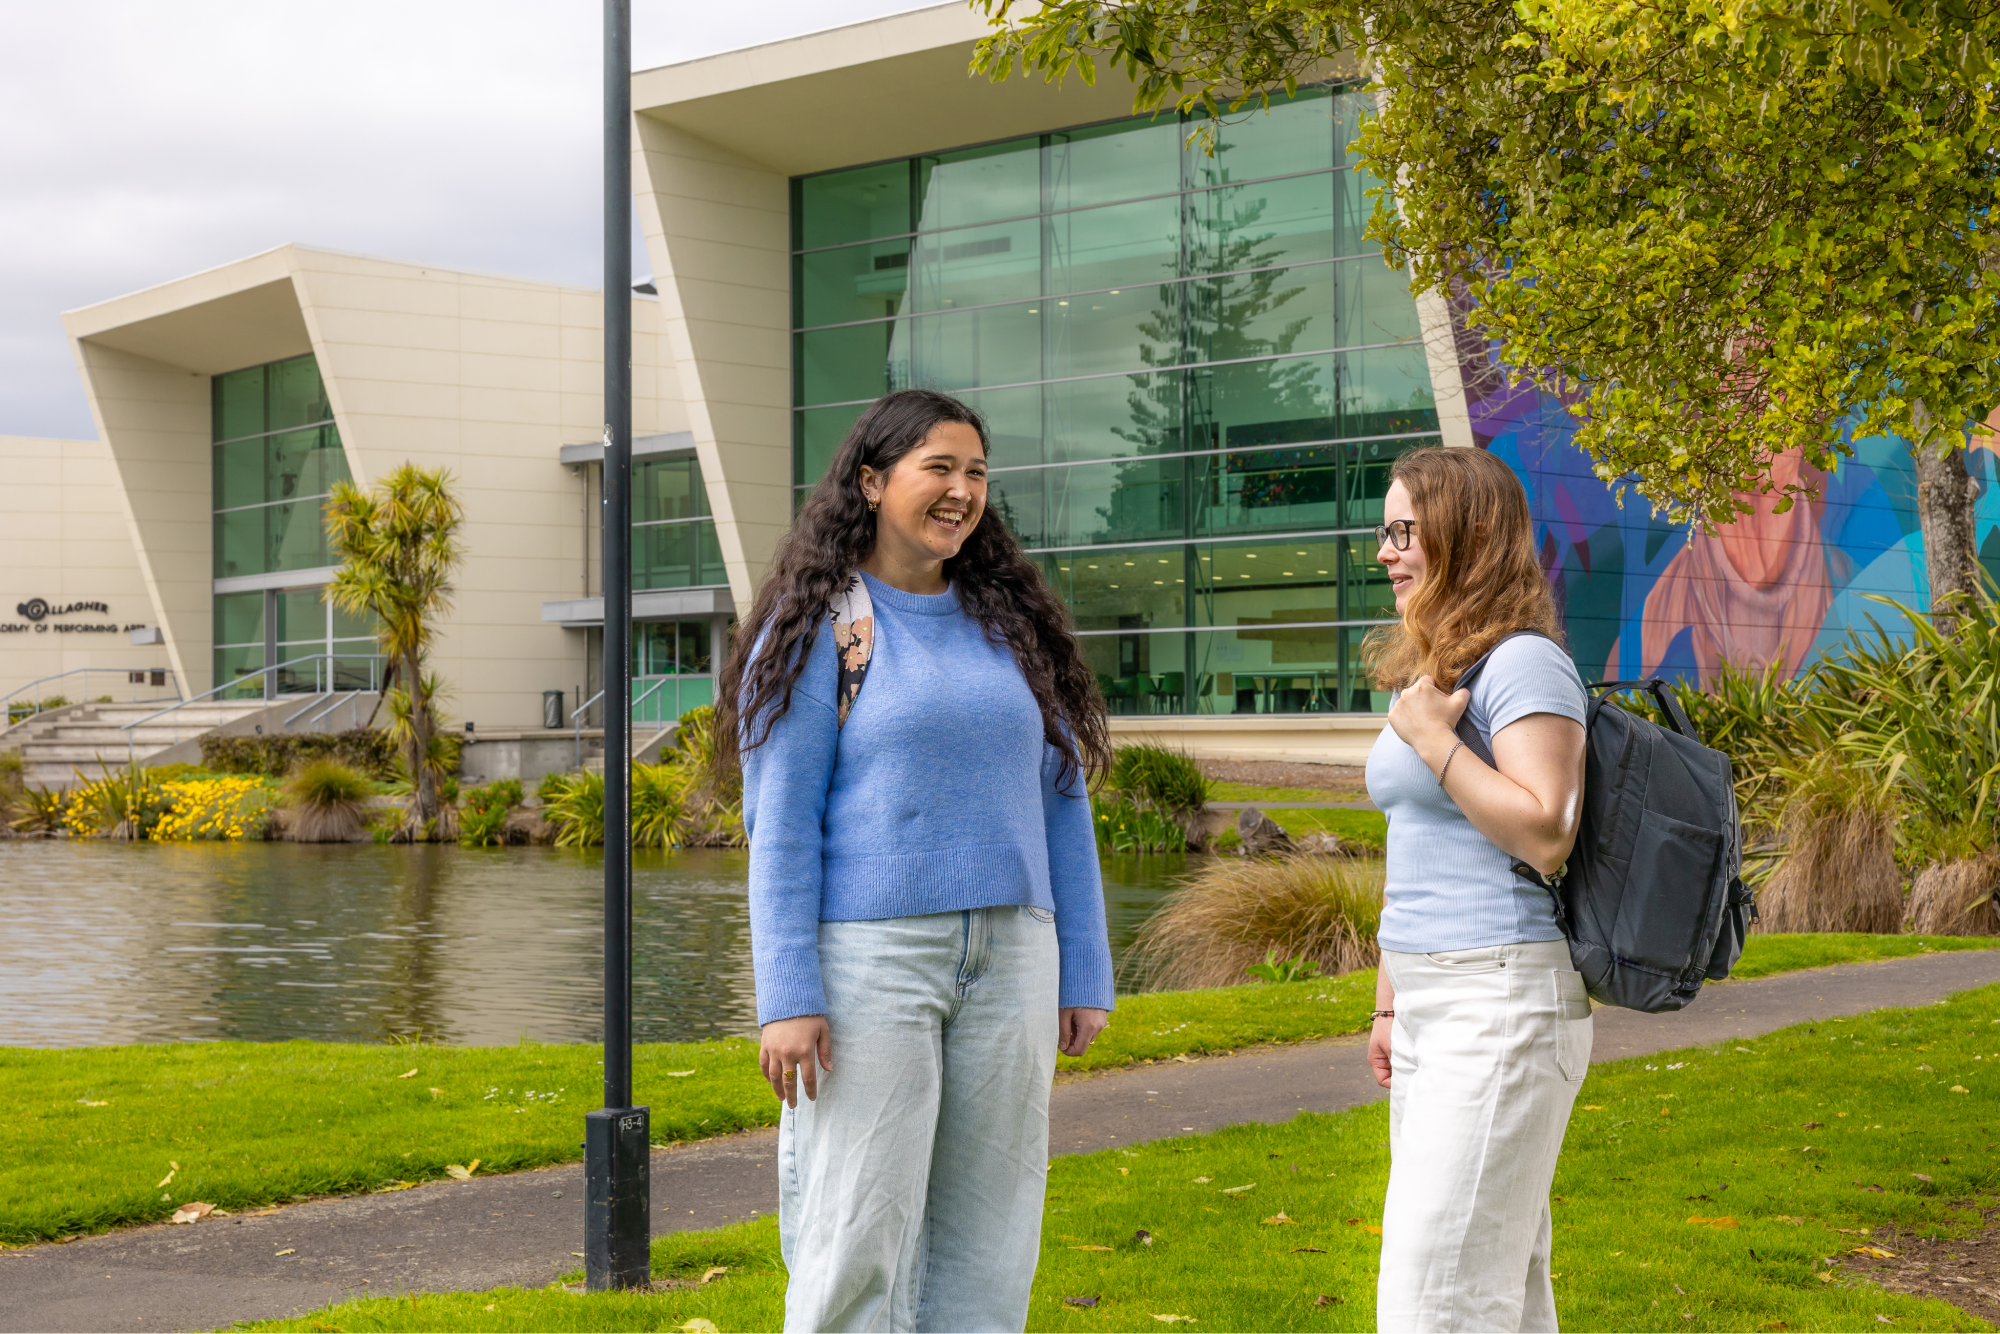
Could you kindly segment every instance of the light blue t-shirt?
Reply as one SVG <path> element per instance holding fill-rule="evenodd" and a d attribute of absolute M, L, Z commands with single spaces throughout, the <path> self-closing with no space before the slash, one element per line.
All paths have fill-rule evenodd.
<path fill-rule="evenodd" d="M 1387 725 L 1369 754 L 1365 778 L 1371 798 L 1387 817 L 1386 885 L 1378 939 L 1383 948 L 1402 953 L 1429 953 L 1562 939 L 1550 894 L 1512 872 L 1513 859 L 1479 833 L 1443 789 L 1423 759 Z M 1494 734 L 1530 714 L 1551 713 L 1584 723 L 1587 695 L 1569 655 L 1554 642 L 1536 635 L 1509 639 L 1495 651 L 1472 688 L 1467 714 L 1490 748 Z"/>

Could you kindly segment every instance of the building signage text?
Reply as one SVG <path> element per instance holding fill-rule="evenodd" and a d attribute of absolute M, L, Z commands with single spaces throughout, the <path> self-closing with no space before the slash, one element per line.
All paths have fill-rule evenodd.
<path fill-rule="evenodd" d="M 16 604 L 15 611 L 24 621 L 0 622 L 0 633 L 115 634 L 144 626 L 138 624 L 124 625 L 114 622 L 51 622 L 51 617 L 65 617 L 91 613 L 108 616 L 110 610 L 107 603 L 94 600 L 80 600 L 57 606 L 42 598 L 31 598 Z"/>

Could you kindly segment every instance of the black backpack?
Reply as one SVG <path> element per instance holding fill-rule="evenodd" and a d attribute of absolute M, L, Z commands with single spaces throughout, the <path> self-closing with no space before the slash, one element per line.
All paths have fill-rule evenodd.
<path fill-rule="evenodd" d="M 1679 1010 L 1695 1000 L 1705 980 L 1723 980 L 1740 956 L 1755 902 L 1740 879 L 1742 838 L 1729 759 L 1702 744 L 1666 682 L 1652 679 L 1592 684 L 1586 715 L 1586 767 L 1581 816 L 1576 843 L 1565 866 L 1547 878 L 1520 861 L 1512 869 L 1553 895 L 1556 919 L 1591 996 L 1604 1004 L 1650 1012 Z M 1673 729 L 1669 731 L 1612 703 L 1610 696 L 1630 688 L 1648 691 Z M 1455 730 L 1468 749 L 1491 766 L 1492 753 L 1468 718 L 1462 715 Z M 1459 675 L 1457 687 L 1468 689 L 1490 659 L 1492 650 Z"/>

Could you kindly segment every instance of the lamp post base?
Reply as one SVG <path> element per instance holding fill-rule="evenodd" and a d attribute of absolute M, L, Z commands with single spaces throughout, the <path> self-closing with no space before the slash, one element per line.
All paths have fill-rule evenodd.
<path fill-rule="evenodd" d="M 586 1114 L 585 1164 L 586 1174 L 585 1225 L 586 1288 L 590 1291 L 641 1288 L 650 1286 L 650 1111 L 648 1107 L 594 1110 Z"/>

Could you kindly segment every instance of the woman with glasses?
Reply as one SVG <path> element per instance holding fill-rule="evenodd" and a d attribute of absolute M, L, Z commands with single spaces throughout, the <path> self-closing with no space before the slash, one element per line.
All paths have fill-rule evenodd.
<path fill-rule="evenodd" d="M 1386 883 L 1379 932 L 1382 956 L 1369 1054 L 1378 1082 L 1390 1089 L 1392 1166 L 1384 1208 L 1377 1319 L 1381 1331 L 1554 1331 L 1549 1193 L 1560 1145 L 1591 1048 L 1590 1004 L 1556 920 L 1551 892 L 1515 866 L 1545 875 L 1561 868 L 1576 836 L 1583 780 L 1585 689 L 1561 645 L 1551 590 L 1538 564 L 1525 492 L 1504 462 L 1476 448 L 1430 448 L 1405 454 L 1394 467 L 1378 539 L 1400 620 L 1370 640 L 1376 684 L 1393 692 L 1388 721 L 1366 763 L 1369 793 L 1388 818 Z M 1454 729 L 1464 714 L 1495 758 L 1491 766 L 1467 749 Z M 1491 651 L 1471 690 L 1455 688 L 1459 674 Z"/>
<path fill-rule="evenodd" d="M 1039 1251 L 1047 1168 L 1049 1094 L 1058 1050 L 1081 1056 L 1108 1020 L 1113 978 L 1086 777 L 1109 761 L 1104 708 L 1060 601 L 987 505 L 987 434 L 979 415 L 949 395 L 912 389 L 877 400 L 854 425 L 781 545 L 741 633 L 752 649 L 727 664 L 720 735 L 741 748 L 750 854 L 749 901 L 763 1071 L 780 1101 L 779 1214 L 788 1330 L 1021 1330 Z"/>

